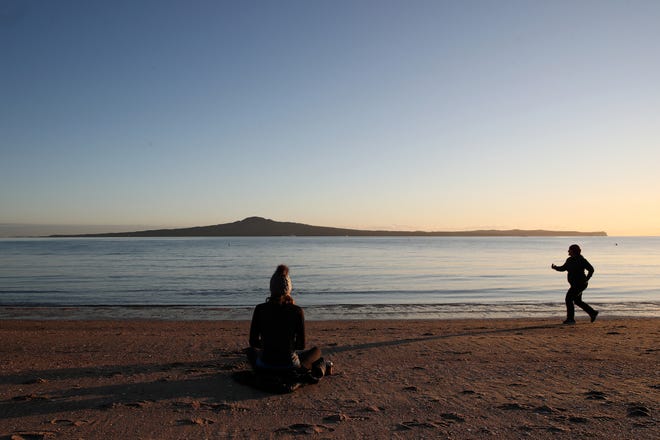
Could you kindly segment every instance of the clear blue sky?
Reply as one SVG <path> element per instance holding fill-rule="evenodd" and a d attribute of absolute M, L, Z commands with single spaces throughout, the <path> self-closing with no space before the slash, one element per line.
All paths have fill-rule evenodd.
<path fill-rule="evenodd" d="M 360 1 L 38 1 L 0 0 L 0 223 L 184 226 L 224 223 L 255 215 L 281 220 L 342 227 L 437 230 L 532 228 L 606 231 L 613 235 L 660 235 L 660 1 L 646 1 Z"/>

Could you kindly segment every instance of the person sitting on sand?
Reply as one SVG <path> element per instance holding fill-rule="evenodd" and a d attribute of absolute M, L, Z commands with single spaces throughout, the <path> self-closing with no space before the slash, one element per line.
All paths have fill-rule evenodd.
<path fill-rule="evenodd" d="M 563 324 L 575 324 L 574 315 L 574 304 L 578 306 L 588 313 L 593 323 L 599 312 L 595 310 L 586 303 L 582 301 L 582 293 L 587 288 L 589 279 L 591 278 L 594 272 L 594 268 L 581 254 L 581 248 L 576 244 L 572 244 L 568 250 L 569 256 L 566 261 L 562 266 L 551 265 L 552 269 L 559 271 L 568 271 L 567 276 L 570 287 L 566 295 L 565 300 L 567 312 L 567 317 Z M 585 276 L 585 269 L 587 273 Z"/>
<path fill-rule="evenodd" d="M 270 280 L 270 296 L 265 303 L 259 304 L 255 307 L 250 327 L 248 359 L 253 368 L 258 370 L 283 371 L 298 369 L 312 370 L 312 374 L 317 377 L 323 376 L 326 372 L 326 365 L 321 356 L 321 351 L 317 346 L 305 351 L 305 330 L 303 309 L 296 305 L 291 295 L 292 285 L 289 275 L 289 268 L 285 265 L 279 265 Z"/>

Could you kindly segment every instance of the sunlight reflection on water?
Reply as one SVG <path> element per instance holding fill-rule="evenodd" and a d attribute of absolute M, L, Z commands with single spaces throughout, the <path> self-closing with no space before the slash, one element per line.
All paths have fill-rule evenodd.
<path fill-rule="evenodd" d="M 567 246 L 576 241 L 597 270 L 584 297 L 588 302 L 617 314 L 658 316 L 660 309 L 660 288 L 656 282 L 660 267 L 660 237 L 574 237 L 422 238 L 418 237 L 374 238 L 321 237 L 233 238 L 112 239 L 0 239 L 0 307 L 31 308 L 38 306 L 67 306 L 85 315 L 93 306 L 109 316 L 176 316 L 185 320 L 189 313 L 203 319 L 249 319 L 251 308 L 268 297 L 268 280 L 276 264 L 285 263 L 291 267 L 295 298 L 311 319 L 368 318 L 442 318 L 446 316 L 497 317 L 551 315 L 563 306 L 563 297 L 567 288 L 565 276 L 550 269 L 550 263 L 564 263 Z"/>

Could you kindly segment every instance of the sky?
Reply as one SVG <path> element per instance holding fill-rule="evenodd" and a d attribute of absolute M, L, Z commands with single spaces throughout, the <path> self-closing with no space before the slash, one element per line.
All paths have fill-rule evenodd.
<path fill-rule="evenodd" d="M 657 0 L 449 1 L 334 0 L 330 1 L 0 0 L 0 224 L 178 227 L 219 224 L 254 216 L 326 226 L 368 229 L 447 231 L 479 229 L 533 229 L 605 231 L 610 235 L 660 235 L 660 4 Z"/>

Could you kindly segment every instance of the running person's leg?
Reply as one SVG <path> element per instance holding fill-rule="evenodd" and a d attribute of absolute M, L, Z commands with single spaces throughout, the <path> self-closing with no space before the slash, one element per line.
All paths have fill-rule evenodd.
<path fill-rule="evenodd" d="M 574 300 L 574 304 L 576 305 L 586 312 L 590 317 L 592 322 L 594 321 L 598 313 L 598 312 L 582 300 L 582 292 L 579 293 L 579 294 L 575 296 Z"/>
<path fill-rule="evenodd" d="M 575 315 L 574 303 L 575 297 L 581 293 L 581 290 L 571 286 L 566 294 L 565 301 L 567 314 L 566 315 L 566 319 L 565 323 L 570 323 L 574 322 L 574 313 Z"/>

